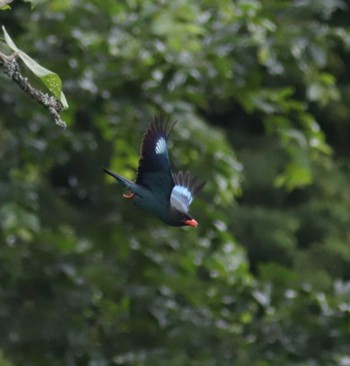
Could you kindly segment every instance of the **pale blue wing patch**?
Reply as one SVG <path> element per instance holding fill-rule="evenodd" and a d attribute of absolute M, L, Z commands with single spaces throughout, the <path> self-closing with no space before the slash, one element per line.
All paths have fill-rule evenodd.
<path fill-rule="evenodd" d="M 172 190 L 170 198 L 170 202 L 171 206 L 175 207 L 179 211 L 187 213 L 190 205 L 193 199 L 192 193 L 188 187 L 180 185 L 175 185 Z"/>
<path fill-rule="evenodd" d="M 196 194 L 202 189 L 205 184 L 204 180 L 203 182 L 198 182 L 196 177 L 190 175 L 188 171 L 184 173 L 180 171 L 177 174 L 173 173 L 174 186 L 171 193 L 170 198 L 170 203 L 173 207 L 181 212 L 187 213 L 192 202 Z"/>
<path fill-rule="evenodd" d="M 155 147 L 155 151 L 157 155 L 163 154 L 167 152 L 167 143 L 164 137 L 160 137 L 156 143 Z"/>

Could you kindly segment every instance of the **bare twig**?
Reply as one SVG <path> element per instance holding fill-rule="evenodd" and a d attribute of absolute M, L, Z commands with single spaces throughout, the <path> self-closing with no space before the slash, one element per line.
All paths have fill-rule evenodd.
<path fill-rule="evenodd" d="M 0 52 L 0 66 L 3 70 L 5 74 L 9 76 L 14 82 L 18 84 L 21 89 L 32 97 L 36 101 L 41 104 L 47 109 L 49 113 L 53 118 L 55 122 L 59 127 L 66 128 L 66 123 L 62 121 L 59 114 L 64 110 L 63 106 L 61 102 L 53 96 L 49 96 L 49 95 L 33 87 L 28 81 L 26 77 L 22 76 L 19 65 L 16 60 L 17 56 L 17 52 L 13 53 L 12 55 L 8 56 Z"/>

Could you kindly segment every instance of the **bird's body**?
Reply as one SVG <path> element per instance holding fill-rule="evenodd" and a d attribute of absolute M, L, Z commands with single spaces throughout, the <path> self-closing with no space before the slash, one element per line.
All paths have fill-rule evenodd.
<path fill-rule="evenodd" d="M 167 138 L 174 124 L 168 129 L 166 121 L 156 121 L 150 124 L 144 136 L 141 148 L 141 154 L 136 181 L 134 182 L 125 178 L 106 169 L 104 171 L 115 178 L 120 183 L 128 189 L 129 193 L 122 195 L 126 198 L 132 199 L 135 205 L 140 208 L 149 212 L 164 222 L 172 226 L 198 226 L 197 222 L 189 215 L 188 210 L 195 194 L 204 186 L 205 182 L 197 183 L 195 178 L 191 177 L 188 172 L 184 174 L 181 172 L 175 174 L 171 171 L 167 147 Z"/>

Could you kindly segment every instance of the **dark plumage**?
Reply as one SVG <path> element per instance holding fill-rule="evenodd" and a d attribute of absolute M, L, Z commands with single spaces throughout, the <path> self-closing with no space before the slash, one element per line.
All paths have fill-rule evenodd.
<path fill-rule="evenodd" d="M 141 147 L 141 156 L 139 161 L 139 165 L 135 183 L 107 169 L 103 169 L 106 173 L 112 176 L 128 189 L 129 193 L 122 195 L 126 198 L 132 199 L 136 206 L 149 212 L 171 226 L 192 226 L 196 227 L 199 224 L 189 214 L 189 207 L 194 197 L 203 187 L 206 182 L 198 182 L 197 178 L 190 175 L 189 172 L 184 173 L 180 172 L 176 174 L 171 172 L 167 146 L 167 139 L 175 123 L 170 126 L 163 120 L 157 120 L 150 124 L 144 135 Z"/>

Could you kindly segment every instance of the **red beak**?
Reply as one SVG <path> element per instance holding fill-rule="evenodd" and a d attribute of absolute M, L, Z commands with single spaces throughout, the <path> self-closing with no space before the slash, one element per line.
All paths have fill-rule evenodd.
<path fill-rule="evenodd" d="M 198 226 L 198 222 L 194 219 L 190 219 L 192 220 L 187 220 L 185 221 L 185 225 L 192 226 L 192 227 L 196 227 Z"/>

